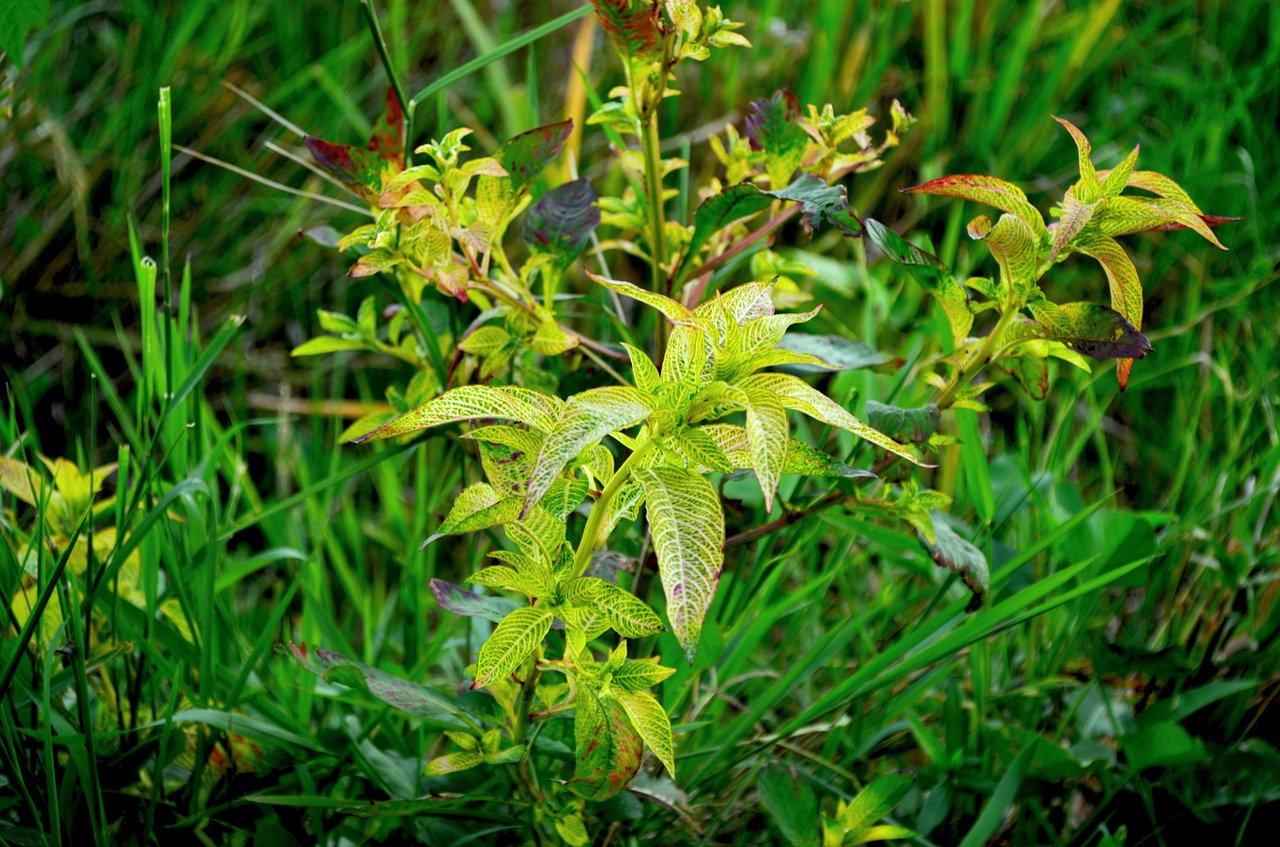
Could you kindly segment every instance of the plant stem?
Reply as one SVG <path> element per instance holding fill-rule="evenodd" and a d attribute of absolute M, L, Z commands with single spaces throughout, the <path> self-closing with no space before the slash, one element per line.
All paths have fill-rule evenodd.
<path fill-rule="evenodd" d="M 947 408 L 954 400 L 956 394 L 966 386 L 979 371 L 989 363 L 993 350 L 1009 324 L 1017 314 L 1017 309 L 1007 308 L 1001 315 L 998 321 L 977 352 L 969 361 L 963 370 L 937 399 L 934 403 L 941 409 Z"/>
<path fill-rule="evenodd" d="M 407 109 L 410 124 L 412 119 L 413 105 L 407 98 L 398 75 L 395 71 L 391 61 L 385 39 L 381 31 L 377 17 L 372 5 L 372 0 L 361 0 L 361 8 L 371 33 L 382 64 L 403 111 Z M 410 145 L 413 143 L 407 131 L 411 128 L 407 123 L 402 163 L 407 168 Z"/>
<path fill-rule="evenodd" d="M 752 245 L 771 234 L 793 217 L 800 211 L 801 207 L 798 203 L 792 205 L 735 244 L 723 253 L 710 259 L 689 273 L 681 271 L 676 275 L 678 280 L 701 277 L 739 255 Z M 700 299 L 701 291 L 695 291 L 697 297 L 691 305 L 697 305 L 696 300 Z"/>
<path fill-rule="evenodd" d="M 656 444 L 656 440 L 651 437 L 633 452 L 616 471 L 593 506 L 576 553 L 573 573 L 575 577 L 583 575 L 589 567 L 596 548 L 597 537 L 612 500 L 621 489 L 634 469 L 652 450 Z"/>
<path fill-rule="evenodd" d="M 662 167 L 659 149 L 659 137 L 656 114 L 648 116 L 642 140 L 645 168 L 650 249 L 651 267 L 651 290 L 660 294 L 667 294 L 667 282 L 663 268 L 666 258 L 665 227 L 662 193 Z"/>

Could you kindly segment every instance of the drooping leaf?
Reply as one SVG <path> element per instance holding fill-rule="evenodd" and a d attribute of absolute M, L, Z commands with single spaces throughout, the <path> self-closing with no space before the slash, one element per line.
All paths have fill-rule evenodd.
<path fill-rule="evenodd" d="M 817 373 L 832 370 L 851 370 L 877 366 L 891 361 L 892 357 L 875 349 L 866 343 L 836 335 L 815 335 L 796 332 L 786 334 L 778 344 L 781 349 L 813 356 L 829 367 L 798 364 L 785 366 L 783 370 L 793 373 Z"/>
<path fill-rule="evenodd" d="M 719 496 L 713 486 L 699 474 L 673 467 L 637 469 L 636 475 L 644 488 L 647 513 L 662 582 L 667 600 L 667 611 L 672 629 L 685 651 L 688 660 L 692 665 L 701 632 L 702 622 L 714 596 L 723 562 L 724 518 Z"/>
<path fill-rule="evenodd" d="M 575 702 L 575 770 L 568 786 L 576 795 L 592 800 L 605 800 L 616 795 L 628 785 L 638 770 L 643 753 L 643 743 L 621 703 L 613 699 L 601 699 L 589 686 L 580 686 Z"/>
<path fill-rule="evenodd" d="M 523 498 L 502 495 L 486 482 L 480 482 L 472 485 L 462 491 L 455 500 L 444 522 L 423 544 L 424 548 L 437 539 L 450 535 L 464 534 L 506 524 L 520 514 Z"/>
<path fill-rule="evenodd" d="M 1087 303 L 1052 304 L 1044 301 L 1030 304 L 1031 310 L 1045 330 L 1045 338 L 1060 341 L 1089 358 L 1120 358 L 1141 359 L 1152 349 L 1148 339 L 1117 311 L 1102 305 Z"/>
<path fill-rule="evenodd" d="M 546 606 L 518 607 L 498 624 L 479 652 L 476 668 L 476 677 L 471 687 L 474 690 L 507 677 L 532 655 L 551 629 L 553 614 Z"/>
<path fill-rule="evenodd" d="M 1025 222 L 1037 240 L 1043 237 L 1047 229 L 1043 218 L 1037 209 L 1030 203 L 1022 190 L 1011 183 L 994 177 L 978 175 L 950 175 L 905 189 L 906 192 L 946 196 L 969 200 L 993 207 L 1016 216 Z"/>
<path fill-rule="evenodd" d="M 456 614 L 468 617 L 477 617 L 497 623 L 521 605 L 514 598 L 492 595 L 481 595 L 440 579 L 432 579 L 429 584 L 439 606 Z"/>
<path fill-rule="evenodd" d="M 537 392 L 504 386 L 470 385 L 452 389 L 352 442 L 361 443 L 389 438 L 448 423 L 467 420 L 488 419 L 510 420 L 525 424 L 543 432 L 550 431 L 556 418 L 531 396 Z"/>
<path fill-rule="evenodd" d="M 932 254 L 910 243 L 877 221 L 870 219 L 865 223 L 868 237 L 880 248 L 891 261 L 903 265 L 922 287 L 937 299 L 947 318 L 951 328 L 954 344 L 958 346 L 963 343 L 972 327 L 973 315 L 968 304 L 968 295 L 943 262 Z"/>
<path fill-rule="evenodd" d="M 1132 261 L 1121 245 L 1110 237 L 1098 234 L 1086 233 L 1076 241 L 1079 250 L 1097 260 L 1103 267 L 1108 279 L 1112 306 L 1117 311 L 1137 330 L 1141 330 L 1143 309 L 1143 293 L 1141 283 Z M 1120 359 L 1117 363 L 1118 381 L 1122 391 L 1127 385 L 1129 373 L 1132 366 L 1132 359 Z"/>
<path fill-rule="evenodd" d="M 798 98 L 787 89 L 778 89 L 770 98 L 751 101 L 745 121 L 747 135 L 752 148 L 766 153 L 765 167 L 771 189 L 777 189 L 787 185 L 801 164 L 810 138 L 800 125 L 801 107 Z"/>
<path fill-rule="evenodd" d="M 754 215 L 768 208 L 773 200 L 752 183 L 740 183 L 724 190 L 701 203 L 695 214 L 693 233 L 685 253 L 686 257 L 695 257 L 711 236 L 738 220 Z"/>
<path fill-rule="evenodd" d="M 921 532 L 921 540 L 939 566 L 957 573 L 973 595 L 970 605 L 971 610 L 979 607 L 989 586 L 989 567 L 984 553 L 970 542 L 958 535 L 942 517 L 940 512 L 935 511 L 930 514 L 934 535 L 932 542 Z"/>
<path fill-rule="evenodd" d="M 757 390 L 774 393 L 780 398 L 783 405 L 828 424 L 846 430 L 915 464 L 921 464 L 920 460 L 911 449 L 897 442 L 860 420 L 834 401 L 793 375 L 784 374 L 762 373 L 745 378 L 739 385 L 744 390 Z"/>
<path fill-rule="evenodd" d="M 785 188 L 761 192 L 771 196 L 801 204 L 801 222 L 810 233 L 826 224 L 831 224 L 850 237 L 858 237 L 862 230 L 862 223 L 850 208 L 843 185 L 828 185 L 822 178 L 805 173 Z"/>
<path fill-rule="evenodd" d="M 868 423 L 876 429 L 897 440 L 913 443 L 925 443 L 936 432 L 941 420 L 941 412 L 936 405 L 930 404 L 923 407 L 910 409 L 868 401 L 867 406 Z"/>
<path fill-rule="evenodd" d="M 323 648 L 291 643 L 275 648 L 279 654 L 289 656 L 306 669 L 329 682 L 363 690 L 379 700 L 416 717 L 451 723 L 457 722 L 452 716 L 459 714 L 459 709 L 447 698 L 428 686 L 412 682 Z"/>
<path fill-rule="evenodd" d="M 549 319 L 542 322 L 535 333 L 529 340 L 529 346 L 536 351 L 547 356 L 558 356 L 570 350 L 577 348 L 580 342 L 577 336 L 569 334 L 554 319 Z"/>
<path fill-rule="evenodd" d="M 439 776 L 464 771 L 485 763 L 485 754 L 479 751 L 461 751 L 434 758 L 428 762 L 424 770 L 426 776 Z"/>
<path fill-rule="evenodd" d="M 690 321 L 693 317 L 693 312 L 683 305 L 672 299 L 624 281 L 610 279 L 585 270 L 585 272 L 590 279 L 619 294 L 639 301 L 656 309 L 673 322 Z"/>
<path fill-rule="evenodd" d="M 585 391 L 569 399 L 560 417 L 550 429 L 536 460 L 530 477 L 525 508 L 525 514 L 539 501 L 569 461 L 591 445 L 610 433 L 636 424 L 648 417 L 653 411 L 640 392 L 628 386 L 608 386 Z"/>
<path fill-rule="evenodd" d="M 621 704 L 644 743 L 650 748 L 672 777 L 676 777 L 672 731 L 669 717 L 659 701 L 650 693 L 643 691 L 628 691 L 624 689 L 616 693 L 617 699 Z"/>
<path fill-rule="evenodd" d="M 1001 269 L 1001 282 L 1026 293 L 1035 287 L 1038 256 L 1036 240 L 1024 222 L 1017 216 L 1005 214 L 993 225 L 987 216 L 978 216 L 969 223 L 968 232 L 971 238 L 982 241 L 996 259 Z"/>
<path fill-rule="evenodd" d="M 551 254 L 560 268 L 566 268 L 582 253 L 600 222 L 600 213 L 597 194 L 589 179 L 581 178 L 562 185 L 550 191 L 534 204 L 526 214 L 523 226 L 523 240 L 533 251 Z"/>

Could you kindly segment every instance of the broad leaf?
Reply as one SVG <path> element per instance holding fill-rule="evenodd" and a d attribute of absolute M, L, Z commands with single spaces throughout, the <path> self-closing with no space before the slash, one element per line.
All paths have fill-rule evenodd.
<path fill-rule="evenodd" d="M 598 594 L 595 602 L 605 613 L 610 625 L 617 633 L 625 638 L 638 638 L 659 633 L 664 629 L 661 619 L 648 605 L 630 592 L 623 589 L 614 584 L 601 581 Z"/>
<path fill-rule="evenodd" d="M 1036 285 L 1038 254 L 1036 240 L 1024 222 L 1016 216 L 1005 213 L 994 226 L 987 216 L 978 216 L 969 223 L 968 232 L 971 238 L 983 241 L 997 261 L 1001 270 L 1001 282 L 1025 293 L 1031 291 Z"/>
<path fill-rule="evenodd" d="M 905 192 L 938 195 L 966 199 L 996 208 L 1016 216 L 1025 222 L 1037 240 L 1043 237 L 1047 229 L 1042 216 L 1028 200 L 1024 192 L 1013 184 L 994 177 L 978 175 L 950 175 L 905 189 Z"/>
<path fill-rule="evenodd" d="M 624 386 L 610 386 L 586 391 L 572 397 L 566 405 L 560 417 L 551 428 L 535 462 L 529 482 L 525 514 L 537 503 L 555 480 L 568 462 L 588 447 L 613 432 L 639 423 L 653 412 L 637 389 Z"/>
<path fill-rule="evenodd" d="M 502 176 L 481 175 L 477 181 L 476 192 L 477 211 L 481 220 L 495 231 L 500 231 L 528 191 L 532 183 L 559 153 L 572 131 L 572 121 L 568 120 L 538 127 L 515 136 L 499 146 L 492 156 L 507 174 Z"/>
<path fill-rule="evenodd" d="M 945 264 L 934 255 L 910 243 L 877 221 L 869 219 L 866 223 L 867 236 L 881 249 L 890 260 L 903 265 L 922 287 L 936 298 L 943 309 L 951 328 L 954 343 L 957 347 L 963 343 L 972 327 L 973 315 L 968 304 L 968 295 Z"/>
<path fill-rule="evenodd" d="M 647 514 L 667 603 L 667 613 L 673 630 L 691 665 L 696 654 L 703 620 L 714 596 L 723 562 L 724 518 L 719 496 L 713 486 L 699 474 L 672 467 L 638 469 L 635 474 L 644 487 Z"/>
<path fill-rule="evenodd" d="M 389 438 L 448 423 L 467 420 L 488 419 L 510 420 L 525 424 L 544 432 L 549 431 L 556 421 L 539 400 L 531 396 L 537 392 L 511 387 L 495 387 L 483 385 L 470 385 L 453 389 L 357 439 L 352 443 L 361 443 Z"/>
<path fill-rule="evenodd" d="M 444 522 L 423 544 L 424 548 L 436 540 L 449 535 L 465 534 L 505 524 L 519 516 L 524 499 L 517 497 L 503 497 L 487 482 L 478 482 L 463 490 L 455 500 Z"/>
<path fill-rule="evenodd" d="M 850 466 L 794 438 L 788 438 L 782 469 L 783 473 L 830 478 L 875 478 L 874 473 Z M 733 469 L 755 470 L 746 428 L 730 424 L 712 424 L 702 428 L 723 452 Z"/>
<path fill-rule="evenodd" d="M 1031 310 L 1045 330 L 1045 338 L 1059 341 L 1090 358 L 1142 358 L 1152 349 L 1148 339 L 1118 312 L 1105 306 L 1088 303 L 1051 304 L 1047 302 L 1030 303 Z"/>
<path fill-rule="evenodd" d="M 819 847 L 821 842 L 819 808 L 813 789 L 792 771 L 780 766 L 764 768 L 758 773 L 757 786 L 761 804 L 789 847 Z"/>
<path fill-rule="evenodd" d="M 614 46 L 628 63 L 635 63 L 655 61 L 661 58 L 662 48 L 657 5 L 649 0 L 591 0 L 601 24 Z"/>
<path fill-rule="evenodd" d="M 624 689 L 616 693 L 617 699 L 621 704 L 644 743 L 650 748 L 672 777 L 676 776 L 672 730 L 669 717 L 659 701 L 651 694 L 643 691 L 631 692 Z"/>
<path fill-rule="evenodd" d="M 766 514 L 772 512 L 774 499 L 784 468 L 788 442 L 790 438 L 786 409 L 776 396 L 768 392 L 747 390 L 746 426 L 753 466 L 763 494 Z"/>
<path fill-rule="evenodd" d="M 363 663 L 351 660 L 336 652 L 317 647 L 310 648 L 305 644 L 290 644 L 286 646 L 280 645 L 276 649 L 279 654 L 290 656 L 303 667 L 329 682 L 363 690 L 383 702 L 416 717 L 451 723 L 456 722 L 451 716 L 461 712 L 446 698 L 431 688 L 401 678 Z"/>
<path fill-rule="evenodd" d="M 840 185 L 828 185 L 822 178 L 812 175 L 802 175 L 785 188 L 761 192 L 772 196 L 801 204 L 801 222 L 810 233 L 826 223 L 833 225 L 846 235 L 852 237 L 858 237 L 862 230 L 861 222 L 849 207 L 844 187 Z"/>
<path fill-rule="evenodd" d="M 520 603 L 515 599 L 501 596 L 481 595 L 440 579 L 431 579 L 429 586 L 439 606 L 456 614 L 468 617 L 477 617 L 497 623 L 519 607 Z"/>
<path fill-rule="evenodd" d="M 810 137 L 798 123 L 801 113 L 801 106 L 796 96 L 786 89 L 778 89 L 771 98 L 751 101 L 745 121 L 747 135 L 752 148 L 765 153 L 765 167 L 771 189 L 787 186 L 796 170 L 802 163 Z"/>
<path fill-rule="evenodd" d="M 892 361 L 892 356 L 876 350 L 866 343 L 836 335 L 812 335 L 797 332 L 786 334 L 778 344 L 781 349 L 813 356 L 823 362 L 826 367 L 799 364 L 786 366 L 784 371 L 798 373 L 814 373 L 832 370 L 851 370 L 877 366 Z M 869 231 L 873 222 L 868 221 Z"/>
<path fill-rule="evenodd" d="M 934 536 L 931 541 L 921 533 L 921 539 L 937 564 L 942 567 L 957 573 L 973 595 L 970 605 L 970 611 L 979 607 L 989 586 L 989 567 L 984 554 L 970 542 L 958 535 L 942 517 L 940 513 L 935 511 L 930 514 Z"/>
<path fill-rule="evenodd" d="M 1137 331 L 1142 327 L 1143 297 L 1141 282 L 1131 259 L 1120 244 L 1108 236 L 1087 233 L 1077 240 L 1077 249 L 1098 261 L 1103 267 L 1109 282 L 1112 305 Z M 1132 366 L 1132 359 L 1120 359 L 1117 363 L 1118 381 L 1122 391 L 1127 385 L 1129 373 Z"/>
<path fill-rule="evenodd" d="M 1175 199 L 1120 196 L 1105 202 L 1096 215 L 1095 230 L 1103 235 L 1116 236 L 1151 231 L 1177 229 L 1192 229 L 1221 249 L 1226 249 L 1213 232 L 1203 216 L 1195 208 Z"/>
<path fill-rule="evenodd" d="M 911 790 L 917 781 L 912 775 L 903 773 L 894 773 L 879 777 L 862 789 L 852 802 L 841 811 L 840 820 L 847 833 L 851 835 L 865 831 L 892 812 Z"/>
<path fill-rule="evenodd" d="M 656 658 L 627 661 L 624 665 L 612 671 L 612 683 L 626 691 L 640 691 L 651 687 L 663 681 L 675 673 L 675 669 L 659 665 Z"/>
<path fill-rule="evenodd" d="M 686 261 L 695 256 L 712 236 L 737 220 L 754 215 L 768 208 L 773 199 L 759 190 L 754 184 L 742 183 L 730 187 L 704 201 L 698 208 L 695 214 L 693 235 L 685 252 Z"/>
<path fill-rule="evenodd" d="M 559 267 L 566 268 L 582 253 L 600 222 L 600 213 L 597 194 L 589 179 L 582 178 L 564 184 L 547 193 L 530 208 L 525 217 L 523 227 L 523 240 L 533 251 L 552 255 Z"/>
<path fill-rule="evenodd" d="M 500 622 L 480 650 L 477 662 L 476 677 L 471 687 L 474 690 L 507 677 L 532 655 L 551 629 L 553 614 L 546 606 L 519 607 Z"/>
<path fill-rule="evenodd" d="M 567 786 L 576 794 L 590 800 L 605 800 L 616 795 L 627 786 L 638 771 L 643 752 L 643 743 L 622 705 L 614 699 L 601 700 L 588 686 L 580 686 L 575 701 L 575 771 Z"/>
<path fill-rule="evenodd" d="M 937 430 L 941 420 L 941 412 L 936 405 L 930 404 L 920 408 L 909 409 L 868 401 L 867 406 L 868 421 L 870 425 L 896 440 L 914 443 L 925 443 Z"/>

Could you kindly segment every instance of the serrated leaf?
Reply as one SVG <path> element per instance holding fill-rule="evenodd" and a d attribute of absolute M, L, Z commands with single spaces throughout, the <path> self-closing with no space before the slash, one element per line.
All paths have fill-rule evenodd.
<path fill-rule="evenodd" d="M 830 223 L 847 236 L 856 237 L 862 233 L 862 223 L 849 206 L 844 187 L 840 185 L 828 185 L 822 178 L 805 173 L 785 188 L 761 192 L 771 196 L 801 204 L 801 222 L 810 233 Z"/>
<path fill-rule="evenodd" d="M 454 715 L 460 714 L 460 710 L 445 697 L 432 688 L 403 679 L 387 672 L 347 658 L 341 654 L 322 648 L 290 643 L 286 646 L 277 646 L 276 653 L 289 656 L 306 669 L 327 681 L 363 690 L 377 699 L 402 711 L 420 718 L 455 723 Z"/>
<path fill-rule="evenodd" d="M 757 476 L 763 494 L 766 514 L 772 512 L 775 494 L 782 475 L 790 436 L 786 410 L 779 399 L 771 393 L 763 391 L 743 390 L 747 399 L 746 424 L 753 469 Z"/>
<path fill-rule="evenodd" d="M 600 582 L 595 602 L 605 613 L 610 625 L 617 633 L 625 638 L 638 638 L 656 634 L 664 630 L 661 619 L 648 605 L 631 593 L 612 583 Z"/>
<path fill-rule="evenodd" d="M 1079 250 L 1097 260 L 1103 267 L 1108 279 L 1112 305 L 1137 331 L 1142 327 L 1143 297 L 1141 282 L 1131 259 L 1120 244 L 1108 236 L 1086 233 L 1078 239 L 1077 246 Z M 1117 363 L 1117 375 L 1121 391 L 1127 386 L 1129 373 L 1132 366 L 1132 359 L 1120 359 Z"/>
<path fill-rule="evenodd" d="M 771 197 L 763 193 L 752 183 L 741 183 L 730 187 L 702 202 L 695 213 L 694 229 L 685 253 L 687 259 L 695 256 L 713 235 L 736 221 L 756 214 L 768 208 L 773 201 Z"/>
<path fill-rule="evenodd" d="M 746 131 L 752 149 L 766 153 L 765 166 L 770 186 L 775 189 L 789 184 L 792 176 L 802 163 L 810 138 L 798 122 L 801 114 L 799 99 L 787 89 L 778 89 L 770 98 L 750 101 L 745 121 Z"/>
<path fill-rule="evenodd" d="M 868 424 L 896 440 L 914 443 L 925 443 L 936 432 L 941 420 L 941 412 L 936 405 L 930 404 L 923 407 L 910 409 L 868 401 L 867 406 Z"/>
<path fill-rule="evenodd" d="M 546 253 L 554 256 L 558 267 L 566 268 L 582 253 L 600 222 L 600 210 L 597 204 L 598 196 L 589 179 L 581 178 L 562 185 L 550 191 L 534 204 L 525 215 L 522 234 L 524 242 L 536 253 Z"/>
<path fill-rule="evenodd" d="M 815 335 L 800 333 L 786 333 L 778 344 L 779 348 L 801 354 L 810 355 L 824 363 L 822 367 L 811 365 L 788 365 L 784 370 L 794 373 L 816 373 L 834 370 L 851 370 L 877 366 L 891 361 L 892 357 L 875 349 L 863 342 L 836 335 Z"/>
<path fill-rule="evenodd" d="M 676 776 L 674 757 L 674 748 L 670 720 L 666 712 L 654 696 L 646 692 L 621 690 L 616 693 L 617 700 L 621 703 L 636 730 L 645 744 L 650 748 L 672 777 Z"/>
<path fill-rule="evenodd" d="M 1036 241 L 1026 224 L 1017 216 L 1005 214 L 993 225 L 988 217 L 980 216 L 972 220 L 967 227 L 971 238 L 982 241 L 996 259 L 1001 271 L 1001 282 L 1023 292 L 1029 292 L 1035 287 L 1038 256 Z"/>
<path fill-rule="evenodd" d="M 440 579 L 432 579 L 429 584 L 431 590 L 439 606 L 456 614 L 468 617 L 477 617 L 497 623 L 521 605 L 516 599 L 499 596 L 481 595 Z"/>
<path fill-rule="evenodd" d="M 619 294 L 646 304 L 656 309 L 672 322 L 687 322 L 693 318 L 693 313 L 688 308 L 674 300 L 624 281 L 606 278 L 587 270 L 586 274 L 590 279 Z"/>
<path fill-rule="evenodd" d="M 623 790 L 638 771 L 643 753 L 643 742 L 620 703 L 614 699 L 600 700 L 588 686 L 580 686 L 575 701 L 575 771 L 567 786 L 576 794 L 590 800 L 606 800 Z"/>
<path fill-rule="evenodd" d="M 690 665 L 695 657 L 703 620 L 714 596 L 723 562 L 724 518 L 719 496 L 712 485 L 700 475 L 679 468 L 661 467 L 639 469 L 634 473 L 644 488 L 646 507 L 660 574 L 667 600 L 667 613 L 674 633 L 684 649 Z"/>
<path fill-rule="evenodd" d="M 743 390 L 757 390 L 773 393 L 779 397 L 783 405 L 830 425 L 846 430 L 915 464 L 921 464 L 920 459 L 907 447 L 895 441 L 857 418 L 838 404 L 795 376 L 784 374 L 763 373 L 748 377 L 739 384 Z"/>
<path fill-rule="evenodd" d="M 550 429 L 531 471 L 525 509 L 526 513 L 538 502 L 568 462 L 588 447 L 610 433 L 639 423 L 653 412 L 637 389 L 625 386 L 608 386 L 583 392 L 569 399 L 560 417 Z"/>
<path fill-rule="evenodd" d="M 536 392 L 508 387 L 497 387 L 482 385 L 470 385 L 453 389 L 399 417 L 353 442 L 363 443 L 401 435 L 444 424 L 467 420 L 490 419 L 510 420 L 525 424 L 544 432 L 549 431 L 556 421 L 539 402 L 528 396 Z"/>
<path fill-rule="evenodd" d="M 626 691 L 640 691 L 651 687 L 665 680 L 676 672 L 674 668 L 665 667 L 657 663 L 657 658 L 652 659 L 630 660 L 612 672 L 612 683 Z"/>
<path fill-rule="evenodd" d="M 1152 349 L 1148 339 L 1117 311 L 1102 305 L 1087 303 L 1071 303 L 1058 305 L 1045 302 L 1030 304 L 1031 310 L 1045 330 L 1045 338 L 1058 341 L 1091 358 L 1120 358 L 1141 359 Z"/>
<path fill-rule="evenodd" d="M 500 622 L 480 650 L 477 661 L 475 682 L 471 686 L 473 690 L 506 678 L 533 654 L 551 629 L 553 613 L 544 606 L 518 608 Z"/>
<path fill-rule="evenodd" d="M 984 554 L 970 542 L 958 535 L 942 517 L 940 512 L 934 511 L 930 515 L 934 536 L 932 542 L 920 532 L 921 540 L 939 566 L 957 573 L 973 595 L 970 605 L 971 610 L 979 606 L 989 586 L 989 567 Z"/>
<path fill-rule="evenodd" d="M 1039 212 L 1028 200 L 1024 192 L 1014 184 L 994 177 L 979 175 L 949 175 L 905 189 L 907 193 L 929 194 L 965 199 L 984 204 L 1014 215 L 1024 221 L 1038 240 L 1043 237 L 1047 229 L 1043 218 Z"/>
<path fill-rule="evenodd" d="M 923 288 L 936 298 L 947 317 L 955 346 L 962 345 L 972 327 L 973 316 L 968 304 L 968 296 L 945 264 L 934 255 L 910 243 L 877 221 L 870 219 L 866 223 L 866 232 L 871 241 L 881 249 L 890 260 L 905 267 Z"/>

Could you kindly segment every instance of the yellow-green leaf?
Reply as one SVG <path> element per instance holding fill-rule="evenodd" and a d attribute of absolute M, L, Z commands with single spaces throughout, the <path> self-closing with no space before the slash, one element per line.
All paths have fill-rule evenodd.
<path fill-rule="evenodd" d="M 483 687 L 493 681 L 505 679 L 533 654 L 551 629 L 553 618 L 552 612 L 544 606 L 518 608 L 498 624 L 479 652 L 476 674 L 472 689 Z"/>
<path fill-rule="evenodd" d="M 580 686 L 575 701 L 575 771 L 567 786 L 576 794 L 590 800 L 604 800 L 616 795 L 627 786 L 638 771 L 643 752 L 643 742 L 621 704 L 614 699 L 600 700 L 588 686 Z"/>
<path fill-rule="evenodd" d="M 508 387 L 496 387 L 484 385 L 470 385 L 453 389 L 357 439 L 353 443 L 363 443 L 406 434 L 452 422 L 492 418 L 516 421 L 545 432 L 551 429 L 556 419 L 540 404 L 533 403 L 527 395 L 536 392 Z"/>
<path fill-rule="evenodd" d="M 676 776 L 673 741 L 670 720 L 662 706 L 653 695 L 643 691 L 632 692 L 623 690 L 617 692 L 617 697 L 644 743 L 650 748 L 672 777 Z"/>

